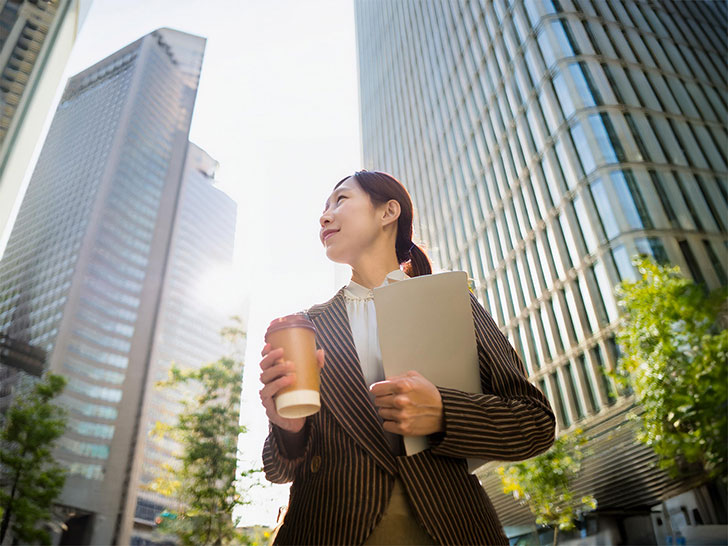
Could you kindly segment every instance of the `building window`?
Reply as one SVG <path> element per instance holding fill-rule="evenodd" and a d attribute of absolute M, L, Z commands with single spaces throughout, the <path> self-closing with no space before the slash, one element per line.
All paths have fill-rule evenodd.
<path fill-rule="evenodd" d="M 569 361 L 564 367 L 565 374 L 570 397 L 573 400 L 578 419 L 581 419 L 585 417 L 584 409 L 577 388 L 571 363 Z"/>
<path fill-rule="evenodd" d="M 705 280 L 701 272 L 688 241 L 683 239 L 678 241 L 679 246 L 684 257 L 686 263 L 695 283 L 700 284 L 705 284 Z"/>
<path fill-rule="evenodd" d="M 596 251 L 599 245 L 596 235 L 593 228 L 590 214 L 588 214 L 583 199 L 578 193 L 574 198 L 573 203 L 574 211 L 576 219 L 577 231 L 581 237 L 582 243 L 590 254 Z"/>
<path fill-rule="evenodd" d="M 563 74 L 559 71 L 553 76 L 553 83 L 556 94 L 561 107 L 564 118 L 567 119 L 575 112 L 575 107 L 572 98 L 572 92 L 568 87 Z"/>
<path fill-rule="evenodd" d="M 584 106 L 589 107 L 602 104 L 602 98 L 592 76 L 587 64 L 583 62 L 569 64 L 568 68 L 576 87 L 578 93 Z"/>
<path fill-rule="evenodd" d="M 667 195 L 660 176 L 653 170 L 649 170 L 648 173 L 653 183 L 654 188 L 669 222 L 671 228 L 680 228 L 679 221 L 672 205 Z"/>
<path fill-rule="evenodd" d="M 723 286 L 728 285 L 728 279 L 726 275 L 726 272 L 723 266 L 726 262 L 724 255 L 723 265 L 716 254 L 709 240 L 704 239 L 703 244 L 715 271 L 721 285 Z"/>
<path fill-rule="evenodd" d="M 597 345 L 590 350 L 598 368 L 600 376 L 603 394 L 609 405 L 613 404 L 617 398 L 616 393 L 609 376 L 603 356 L 601 347 Z"/>
<path fill-rule="evenodd" d="M 627 159 L 622 148 L 608 114 L 607 113 L 589 115 L 588 119 L 589 123 L 604 161 L 607 164 L 626 161 Z"/>
<path fill-rule="evenodd" d="M 593 385 L 592 375 L 587 368 L 585 355 L 583 353 L 577 356 L 578 372 L 582 377 L 584 386 L 586 391 L 586 397 L 592 412 L 597 412 L 600 407 L 595 394 L 594 383 Z"/>
<path fill-rule="evenodd" d="M 576 122 L 569 130 L 571 135 L 584 176 L 586 177 L 596 169 L 596 163 L 590 146 L 582 126 L 580 122 Z"/>
<path fill-rule="evenodd" d="M 631 260 L 626 249 L 625 245 L 621 244 L 612 249 L 611 253 L 613 257 L 620 280 L 626 280 L 633 281 L 636 279 L 636 275 L 631 263 Z"/>
<path fill-rule="evenodd" d="M 652 228 L 652 224 L 648 214 L 647 209 L 640 191 L 632 174 L 628 169 L 624 171 L 615 171 L 610 174 L 610 178 L 629 227 L 633 229 L 647 228 L 648 229 Z"/>
<path fill-rule="evenodd" d="M 603 231 L 608 241 L 614 238 L 618 235 L 620 230 L 609 199 L 601 179 L 597 178 L 590 183 L 590 189 L 599 217 Z"/>
<path fill-rule="evenodd" d="M 719 199 L 713 200 L 707 190 L 704 180 L 698 175 L 694 173 L 694 177 L 704 202 L 709 210 L 711 214 L 712 219 L 714 222 L 713 228 L 723 232 L 727 232 L 725 221 L 725 209 L 722 214 L 716 208 L 716 204 L 721 204 Z"/>
<path fill-rule="evenodd" d="M 670 262 L 661 239 L 654 237 L 647 238 L 639 238 L 635 239 L 635 244 L 639 253 L 646 255 L 651 255 L 659 264 L 669 264 Z"/>
<path fill-rule="evenodd" d="M 562 428 L 568 428 L 571 424 L 571 423 L 566 405 L 566 401 L 559 376 L 557 372 L 550 373 L 551 380 L 555 386 L 556 402 L 557 415 L 561 418 Z"/>

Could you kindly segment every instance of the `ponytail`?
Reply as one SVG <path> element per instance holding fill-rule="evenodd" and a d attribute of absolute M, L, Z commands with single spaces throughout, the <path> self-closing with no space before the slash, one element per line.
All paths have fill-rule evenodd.
<path fill-rule="evenodd" d="M 403 264 L 403 270 L 408 276 L 413 277 L 430 274 L 432 273 L 432 267 L 429 259 L 425 253 L 420 247 L 413 243 L 409 252 L 409 259 Z"/>

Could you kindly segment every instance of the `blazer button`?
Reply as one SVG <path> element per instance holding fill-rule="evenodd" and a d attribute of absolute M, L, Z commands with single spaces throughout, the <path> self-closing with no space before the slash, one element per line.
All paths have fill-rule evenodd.
<path fill-rule="evenodd" d="M 321 464 L 321 457 L 318 455 L 316 455 L 312 457 L 310 464 L 310 469 L 312 473 L 316 473 L 319 471 Z"/>

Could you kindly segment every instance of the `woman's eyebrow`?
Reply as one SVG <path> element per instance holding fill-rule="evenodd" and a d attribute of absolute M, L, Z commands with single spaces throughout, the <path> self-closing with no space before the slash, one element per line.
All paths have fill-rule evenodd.
<path fill-rule="evenodd" d="M 337 196 L 337 194 L 341 193 L 344 189 L 345 188 L 340 188 L 335 190 L 334 190 L 330 196 L 327 200 L 324 207 L 324 211 L 328 208 L 331 200 Z"/>

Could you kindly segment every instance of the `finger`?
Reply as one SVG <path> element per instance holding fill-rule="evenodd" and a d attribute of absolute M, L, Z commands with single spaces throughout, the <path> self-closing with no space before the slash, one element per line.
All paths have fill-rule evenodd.
<path fill-rule="evenodd" d="M 392 381 L 388 380 L 377 382 L 372 384 L 369 389 L 371 393 L 375 395 L 375 397 L 381 397 L 389 395 L 394 394 L 396 389 L 395 385 Z"/>
<path fill-rule="evenodd" d="M 320 349 L 316 351 L 316 355 L 320 369 L 323 369 L 325 362 L 325 354 L 323 349 Z"/>
<path fill-rule="evenodd" d="M 260 364 L 261 369 L 265 370 L 274 364 L 278 360 L 283 356 L 283 348 L 279 348 L 271 351 L 266 354 L 261 361 Z"/>
<path fill-rule="evenodd" d="M 274 400 L 271 397 L 265 396 L 261 393 L 261 400 L 262 404 L 266 411 L 266 414 L 270 417 L 271 411 L 274 415 L 276 413 Z"/>
<path fill-rule="evenodd" d="M 379 408 L 379 415 L 386 421 L 390 421 L 399 422 L 401 419 L 401 413 L 399 410 L 392 408 L 385 407 L 383 408 Z"/>
<path fill-rule="evenodd" d="M 391 406 L 397 409 L 403 409 L 411 404 L 410 396 L 401 394 L 392 396 Z"/>
<path fill-rule="evenodd" d="M 388 432 L 401 435 L 404 435 L 404 431 L 402 427 L 397 422 L 391 421 L 384 421 L 383 425 L 383 429 Z"/>
<path fill-rule="evenodd" d="M 292 384 L 296 377 L 292 375 L 286 375 L 279 378 L 266 384 L 260 391 L 260 396 L 263 401 L 266 398 L 272 398 L 283 388 Z"/>
<path fill-rule="evenodd" d="M 295 364 L 291 361 L 279 361 L 263 371 L 260 375 L 260 380 L 263 384 L 267 384 L 281 376 L 287 375 L 295 371 Z"/>
<path fill-rule="evenodd" d="M 387 380 L 394 383 L 403 390 L 412 389 L 416 383 L 420 380 L 429 381 L 423 376 L 418 372 L 414 370 L 409 370 L 409 371 L 396 375 L 387 377 Z"/>
<path fill-rule="evenodd" d="M 271 350 L 271 346 L 270 343 L 265 343 L 265 344 L 261 352 L 261 356 L 264 357 Z"/>
<path fill-rule="evenodd" d="M 387 408 L 400 411 L 405 409 L 412 405 L 409 395 L 390 395 L 388 396 L 374 398 L 374 403 L 377 408 Z"/>
<path fill-rule="evenodd" d="M 394 407 L 394 394 L 385 394 L 387 395 L 378 396 L 374 398 L 374 402 L 375 406 L 380 407 Z"/>

